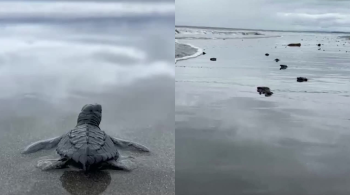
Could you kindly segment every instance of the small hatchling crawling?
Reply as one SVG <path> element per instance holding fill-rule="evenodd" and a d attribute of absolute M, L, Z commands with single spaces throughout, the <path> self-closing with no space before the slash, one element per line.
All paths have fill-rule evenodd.
<path fill-rule="evenodd" d="M 37 167 L 43 170 L 47 170 L 63 168 L 70 166 L 82 169 L 86 172 L 92 170 L 108 168 L 129 171 L 136 168 L 134 163 L 132 161 L 133 157 L 122 157 L 118 151 L 118 149 L 132 149 L 141 152 L 150 152 L 148 148 L 139 144 L 115 138 L 108 135 L 99 128 L 102 116 L 102 106 L 98 104 L 87 104 L 82 109 L 78 117 L 77 124 L 74 128 L 64 135 L 36 142 L 26 147 L 22 153 L 27 154 L 36 152 L 40 150 L 56 148 L 56 152 L 61 157 L 57 159 L 47 159 L 38 161 Z"/>
<path fill-rule="evenodd" d="M 306 82 L 309 80 L 307 78 L 303 77 L 297 77 L 297 82 Z"/>
<path fill-rule="evenodd" d="M 284 70 L 288 68 L 288 66 L 286 65 L 280 65 L 280 70 Z"/>
<path fill-rule="evenodd" d="M 272 95 L 274 93 L 272 92 L 271 92 L 269 87 L 257 87 L 257 91 L 261 96 L 261 94 L 265 94 L 265 97 L 268 97 Z"/>

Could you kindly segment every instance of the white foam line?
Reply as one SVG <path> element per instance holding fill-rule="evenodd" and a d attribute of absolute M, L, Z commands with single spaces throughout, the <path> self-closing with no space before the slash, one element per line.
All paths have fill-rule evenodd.
<path fill-rule="evenodd" d="M 176 65 L 177 61 L 186 60 L 191 58 L 195 58 L 201 55 L 202 55 L 203 51 L 203 49 L 192 45 L 187 43 L 179 43 L 176 39 L 175 41 L 176 43 L 183 44 L 187 45 L 196 49 L 197 49 L 197 52 L 194 54 L 190 56 L 186 56 L 181 58 L 175 58 L 175 63 Z"/>

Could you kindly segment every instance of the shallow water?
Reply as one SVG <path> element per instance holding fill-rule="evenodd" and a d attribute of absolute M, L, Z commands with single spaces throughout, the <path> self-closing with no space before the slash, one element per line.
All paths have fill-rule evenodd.
<path fill-rule="evenodd" d="M 181 58 L 186 56 L 190 56 L 196 53 L 197 53 L 197 49 L 192 47 L 188 45 L 177 43 L 175 41 L 175 58 Z"/>
<path fill-rule="evenodd" d="M 175 194 L 175 177 L 174 96 L 174 67 L 173 63 L 174 43 L 168 38 L 173 33 L 174 13 L 170 13 L 151 17 L 140 14 L 132 17 L 113 16 L 109 18 L 91 18 L 83 16 L 77 20 L 73 19 L 49 18 L 20 21 L 20 17 L 14 19 L 8 18 L 0 21 L 0 91 L 0 170 L 0 195 L 11 195 L 40 194 L 44 195 L 87 194 L 95 195 L 128 194 Z M 103 106 L 101 127 L 107 134 L 140 143 L 150 148 L 151 154 L 143 155 L 121 151 L 122 154 L 134 156 L 138 165 L 137 169 L 129 173 L 120 171 L 108 170 L 85 177 L 80 173 L 74 174 L 68 169 L 43 172 L 34 167 L 39 159 L 56 156 L 54 150 L 25 155 L 19 153 L 32 142 L 64 134 L 75 126 L 78 115 L 83 105 L 97 102 Z M 79 7 L 84 10 L 84 2 Z"/>
<path fill-rule="evenodd" d="M 299 195 L 349 194 L 350 133 L 348 128 L 350 124 L 350 111 L 348 107 L 350 103 L 350 52 L 350 42 L 342 39 L 338 39 L 336 34 L 281 33 L 282 37 L 255 39 L 201 40 L 185 40 L 189 43 L 204 49 L 208 54 L 176 64 L 175 105 L 176 153 L 176 193 L 180 195 L 233 194 Z M 268 86 L 274 94 L 270 97 L 260 96 L 256 91 L 256 86 Z M 298 49 L 284 46 L 294 42 L 301 42 L 303 46 Z M 309 78 L 309 82 L 303 83 L 295 82 L 298 76 Z M 279 70 L 281 64 L 289 65 L 287 70 Z M 322 50 L 318 50 L 317 43 L 323 43 Z M 213 57 L 217 57 L 217 62 L 209 61 Z M 279 58 L 281 62 L 275 63 L 274 58 Z M 264 56 L 269 53 L 269 57 Z"/>

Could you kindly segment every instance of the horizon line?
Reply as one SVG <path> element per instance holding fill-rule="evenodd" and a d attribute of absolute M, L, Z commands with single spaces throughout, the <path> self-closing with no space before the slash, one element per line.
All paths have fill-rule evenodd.
<path fill-rule="evenodd" d="M 182 25 L 175 25 L 175 27 L 185 27 L 202 28 L 220 29 L 235 30 L 246 30 L 263 31 L 267 31 L 284 32 L 311 32 L 316 33 L 314 32 L 321 33 L 342 33 L 349 34 L 350 32 L 344 31 L 329 31 L 311 30 L 281 30 L 263 29 L 257 29 L 241 28 L 223 27 L 216 27 L 204 26 L 200 26 Z"/>

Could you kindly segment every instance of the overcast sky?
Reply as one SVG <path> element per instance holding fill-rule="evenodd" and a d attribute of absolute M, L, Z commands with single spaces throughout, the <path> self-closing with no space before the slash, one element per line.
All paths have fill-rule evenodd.
<path fill-rule="evenodd" d="M 153 1 L 139 2 L 133 1 L 133 3 L 128 2 L 114 1 L 44 1 L 4 1 L 0 0 L 0 20 L 9 19 L 29 19 L 33 18 L 38 19 L 43 19 L 47 18 L 54 19 L 98 18 L 104 18 L 111 17 L 115 18 L 128 17 L 135 17 L 146 16 L 160 17 L 172 15 L 173 17 L 175 8 L 174 4 L 170 2 L 159 2 Z"/>
<path fill-rule="evenodd" d="M 287 30 L 301 30 L 350 31 L 350 0 L 176 0 L 176 16 L 175 25 L 182 25 L 207 26 L 218 27 L 247 28 Z"/>

